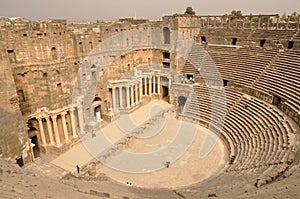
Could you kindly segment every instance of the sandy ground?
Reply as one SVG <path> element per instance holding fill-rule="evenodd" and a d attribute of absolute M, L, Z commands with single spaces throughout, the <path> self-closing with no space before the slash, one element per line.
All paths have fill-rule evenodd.
<path fill-rule="evenodd" d="M 171 162 L 170 168 L 166 169 L 162 162 L 154 162 L 153 165 L 160 163 L 162 167 L 153 172 L 146 172 L 142 174 L 126 173 L 100 165 L 98 172 L 103 173 L 112 178 L 97 179 L 81 178 L 80 174 L 73 177 L 63 178 L 69 171 L 75 171 L 75 167 L 78 162 L 87 163 L 93 158 L 87 150 L 83 143 L 78 145 L 59 157 L 51 156 L 47 155 L 36 159 L 32 164 L 28 165 L 24 168 L 19 168 L 14 161 L 7 161 L 0 159 L 0 198 L 60 198 L 108 198 L 106 197 L 101 197 L 104 193 L 115 199 L 128 198 L 132 199 L 149 198 L 155 198 L 159 199 L 164 198 L 207 198 L 209 194 L 214 193 L 219 198 L 299 198 L 299 188 L 300 170 L 298 162 L 283 178 L 257 189 L 248 178 L 250 175 L 234 173 L 230 174 L 223 174 L 219 177 L 213 178 L 193 186 L 186 186 L 202 180 L 210 175 L 218 174 L 224 166 L 224 159 L 226 155 L 221 151 L 225 149 L 220 140 L 215 146 L 209 155 L 203 159 L 198 159 L 199 148 L 203 141 L 205 134 L 207 136 L 206 129 L 199 127 L 191 145 L 177 161 Z M 163 149 L 166 144 L 178 137 L 178 133 L 174 133 L 180 124 L 171 113 L 166 115 L 166 122 L 163 129 L 156 134 L 144 139 L 134 139 L 123 149 L 136 153 L 141 153 L 155 151 Z M 117 140 L 122 135 L 121 131 L 112 131 L 108 128 L 103 133 L 108 138 Z M 149 114 L 145 114 L 148 109 L 139 109 L 143 112 L 136 111 L 133 115 L 139 116 L 136 121 L 142 123 L 146 121 Z M 137 187 L 160 187 L 159 189 L 142 189 Z M 126 186 L 126 182 L 133 182 L 133 187 Z M 162 187 L 172 187 L 172 189 L 160 189 Z M 131 164 L 125 161 L 120 164 Z M 119 153 L 112 157 L 119 157 Z M 151 104 L 146 106 L 151 109 Z M 113 124 L 111 127 L 118 129 Z M 188 128 L 184 133 L 188 134 Z M 134 164 L 140 164 L 137 160 Z M 97 138 L 101 137 L 98 133 Z M 186 187 L 181 188 L 182 184 Z M 97 143 L 101 147 L 101 143 Z"/>
<path fill-rule="evenodd" d="M 205 136 L 214 138 L 215 134 L 200 126 L 188 123 L 175 119 L 174 113 L 170 110 L 171 105 L 163 101 L 153 101 L 132 113 L 125 119 L 123 118 L 104 127 L 101 131 L 96 133 L 96 138 L 86 138 L 84 142 L 76 146 L 51 162 L 55 165 L 69 171 L 74 172 L 77 164 L 83 165 L 92 160 L 93 157 L 105 150 L 109 146 L 102 140 L 106 139 L 112 143 L 116 143 L 121 140 L 133 130 L 140 126 L 144 126 L 145 122 L 159 114 L 161 110 L 169 110 L 164 116 L 153 122 L 152 126 L 148 128 L 140 138 L 131 139 L 122 149 L 122 153 L 113 155 L 100 166 L 97 173 L 102 173 L 123 184 L 131 182 L 133 186 L 148 188 L 172 188 L 190 185 L 201 181 L 221 171 L 226 166 L 226 149 L 220 138 L 207 156 L 203 158 L 199 158 L 199 151 Z M 132 159 L 129 155 L 134 154 L 142 155 L 146 159 L 144 164 L 141 158 Z M 170 167 L 166 168 L 165 161 L 170 160 Z M 185 138 L 192 138 L 186 141 Z"/>
<path fill-rule="evenodd" d="M 207 132 L 207 129 L 198 126 L 197 132 L 190 146 L 175 162 L 171 162 L 170 167 L 167 169 L 163 162 L 157 162 L 159 165 L 157 170 L 143 173 L 131 173 L 119 171 L 104 165 L 99 171 L 121 183 L 131 182 L 134 186 L 148 188 L 176 188 L 193 184 L 201 181 L 217 173 L 224 168 L 226 164 L 225 159 L 225 150 L 227 150 L 220 139 L 210 153 L 203 159 L 199 158 L 199 150 L 205 136 L 215 136 L 211 132 Z M 180 125 L 180 121 L 174 118 L 167 118 L 165 126 L 162 131 L 154 136 L 147 139 L 136 139 L 129 143 L 129 146 L 125 148 L 125 150 L 136 153 L 149 153 L 163 148 L 173 140 Z M 126 162 L 122 162 L 119 164 L 129 164 Z"/>

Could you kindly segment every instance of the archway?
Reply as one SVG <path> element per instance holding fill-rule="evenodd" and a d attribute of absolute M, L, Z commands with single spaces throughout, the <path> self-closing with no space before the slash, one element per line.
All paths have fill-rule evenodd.
<path fill-rule="evenodd" d="M 99 106 L 94 107 L 94 115 L 97 119 L 97 121 L 102 121 L 102 120 L 101 105 L 97 105 Z"/>
<path fill-rule="evenodd" d="M 55 47 L 52 47 L 51 50 L 51 55 L 53 60 L 56 60 L 57 58 L 57 51 Z"/>
<path fill-rule="evenodd" d="M 178 109 L 179 107 L 180 113 L 181 113 L 185 105 L 187 98 L 183 96 L 179 96 L 178 98 L 178 102 L 179 106 Z"/>
<path fill-rule="evenodd" d="M 101 98 L 96 96 L 94 99 L 93 105 L 94 107 L 94 118 L 95 116 L 98 122 L 101 121 L 102 121 L 102 110 L 101 108 L 102 100 Z"/>
<path fill-rule="evenodd" d="M 162 86 L 162 99 L 168 102 L 169 102 L 169 91 L 168 87 L 164 86 Z"/>
<path fill-rule="evenodd" d="M 165 44 L 170 44 L 170 29 L 166 27 L 163 28 L 164 43 Z"/>
<path fill-rule="evenodd" d="M 40 157 L 40 150 L 38 138 L 38 121 L 34 118 L 29 120 L 27 125 L 28 127 L 28 137 L 30 141 L 30 145 L 31 145 L 34 158 Z"/>
<path fill-rule="evenodd" d="M 40 153 L 39 144 L 37 136 L 37 129 L 36 129 L 32 127 L 28 130 L 28 138 L 29 138 L 32 149 L 32 150 L 34 157 L 35 158 L 40 157 Z"/>
<path fill-rule="evenodd" d="M 24 165 L 23 157 L 21 156 L 17 158 L 16 159 L 16 163 L 22 168 Z"/>
<path fill-rule="evenodd" d="M 39 148 L 37 135 L 36 135 L 32 137 L 30 137 L 30 139 L 31 143 L 34 156 L 34 158 L 40 157 L 40 150 Z"/>

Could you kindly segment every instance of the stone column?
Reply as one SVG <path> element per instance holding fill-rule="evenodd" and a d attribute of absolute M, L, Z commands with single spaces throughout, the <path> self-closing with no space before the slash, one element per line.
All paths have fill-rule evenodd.
<path fill-rule="evenodd" d="M 142 91 L 143 87 L 142 80 L 139 84 L 139 94 L 140 104 L 142 101 L 142 94 L 143 96 Z"/>
<path fill-rule="evenodd" d="M 127 86 L 126 89 L 126 99 L 127 105 L 127 109 L 130 109 L 130 99 L 129 86 Z"/>
<path fill-rule="evenodd" d="M 153 92 L 155 95 L 156 91 L 156 76 L 154 74 L 153 79 Z"/>
<path fill-rule="evenodd" d="M 68 132 L 66 124 L 66 118 L 65 120 L 66 113 L 65 112 L 61 114 L 62 120 L 63 130 L 65 141 L 66 142 L 68 142 L 69 138 L 68 136 Z"/>
<path fill-rule="evenodd" d="M 116 93 L 115 89 L 117 88 L 113 87 L 112 88 L 112 97 L 113 109 L 117 108 L 116 107 L 116 96 L 115 91 Z"/>
<path fill-rule="evenodd" d="M 120 105 L 120 109 L 123 108 L 123 99 L 122 90 L 122 86 L 120 86 L 119 89 L 119 99 Z"/>
<path fill-rule="evenodd" d="M 171 88 L 171 77 L 167 78 L 169 79 L 168 86 L 169 91 Z"/>
<path fill-rule="evenodd" d="M 35 159 L 35 158 L 33 150 L 33 143 L 30 141 L 33 139 L 28 138 L 29 150 L 30 148 L 29 152 L 30 150 L 30 155 L 33 162 Z"/>
<path fill-rule="evenodd" d="M 223 17 L 221 17 L 221 28 L 223 28 L 224 23 L 223 25 L 224 20 L 223 22 Z"/>
<path fill-rule="evenodd" d="M 270 24 L 270 17 L 268 15 L 267 24 L 267 28 L 266 28 L 268 31 Z"/>
<path fill-rule="evenodd" d="M 288 16 L 286 24 L 286 29 L 290 28 L 289 27 L 290 16 Z"/>
<path fill-rule="evenodd" d="M 78 105 L 80 106 L 77 106 L 78 116 L 78 120 L 80 132 L 83 132 L 84 125 L 83 118 L 83 114 L 82 105 Z"/>
<path fill-rule="evenodd" d="M 231 21 L 232 20 L 228 19 L 227 28 L 230 28 Z"/>
<path fill-rule="evenodd" d="M 135 88 L 134 92 L 135 96 L 135 102 L 137 105 L 139 101 L 138 98 L 138 84 L 136 83 L 134 84 Z"/>
<path fill-rule="evenodd" d="M 134 91 L 135 93 L 134 89 L 134 85 L 131 85 L 131 100 L 132 104 L 130 105 L 135 106 L 134 99 Z"/>
<path fill-rule="evenodd" d="M 296 30 L 299 31 L 300 21 L 300 15 L 298 15 L 298 19 L 297 26 Z"/>
<path fill-rule="evenodd" d="M 54 145 L 54 141 L 53 136 L 52 126 L 50 121 L 50 117 L 48 116 L 49 117 L 45 118 L 46 120 L 49 137 L 51 146 L 52 145 Z"/>
<path fill-rule="evenodd" d="M 57 146 L 58 145 L 60 145 L 61 144 L 59 134 L 57 123 L 57 119 L 56 121 L 57 117 L 57 115 L 52 115 L 54 116 L 51 116 L 53 123 L 54 130 L 54 134 Z"/>
<path fill-rule="evenodd" d="M 245 18 L 243 18 L 242 28 L 244 31 L 245 25 Z"/>
<path fill-rule="evenodd" d="M 161 89 L 160 80 L 160 76 L 158 76 L 158 83 L 157 81 L 158 89 L 158 94 L 161 94 Z"/>
<path fill-rule="evenodd" d="M 144 77 L 144 92 L 146 96 L 147 94 L 147 77 Z"/>
<path fill-rule="evenodd" d="M 73 138 L 77 138 L 77 136 L 75 124 L 74 110 L 71 110 L 70 113 L 70 118 L 71 122 L 72 132 Z"/>
<path fill-rule="evenodd" d="M 214 17 L 214 29 L 216 29 L 217 19 L 217 17 Z"/>
<path fill-rule="evenodd" d="M 149 81 L 149 94 L 151 97 L 152 93 L 152 77 L 150 74 Z"/>
<path fill-rule="evenodd" d="M 277 18 L 276 25 L 276 29 L 280 28 L 279 27 L 279 15 Z"/>
<path fill-rule="evenodd" d="M 258 29 L 260 29 L 261 19 L 260 15 L 258 18 L 257 30 Z"/>
<path fill-rule="evenodd" d="M 46 145 L 47 144 L 46 141 L 44 130 L 42 120 L 42 118 L 37 118 L 38 120 L 40 133 L 42 144 L 42 145 Z"/>

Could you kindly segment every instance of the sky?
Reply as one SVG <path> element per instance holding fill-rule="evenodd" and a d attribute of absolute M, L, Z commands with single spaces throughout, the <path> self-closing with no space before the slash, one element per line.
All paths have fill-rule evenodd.
<path fill-rule="evenodd" d="M 193 8 L 197 15 L 221 15 L 229 13 L 233 10 L 241 10 L 243 14 L 282 14 L 284 13 L 289 14 L 295 11 L 300 14 L 300 0 L 224 0 L 0 0 L 0 16 L 13 17 L 24 17 L 32 20 L 55 19 L 66 19 L 69 21 L 83 21 L 106 20 L 115 20 L 120 18 L 131 17 L 141 18 L 158 19 L 165 15 L 170 15 L 176 13 L 184 13 L 187 6 L 191 6 Z"/>

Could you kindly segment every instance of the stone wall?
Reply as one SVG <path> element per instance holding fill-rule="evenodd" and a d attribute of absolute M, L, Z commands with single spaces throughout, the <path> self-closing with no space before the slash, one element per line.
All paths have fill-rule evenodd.
<path fill-rule="evenodd" d="M 1 34 L 0 41 L 0 96 L 1 94 L 0 101 L 1 106 L 0 109 L 0 157 L 6 159 L 15 159 L 23 156 L 25 162 L 31 161 L 29 148 L 26 137 L 26 133 L 22 116 L 19 105 L 15 82 L 14 81 L 12 68 L 10 66 L 7 54 L 6 49 L 3 48 L 3 38 Z"/>
<path fill-rule="evenodd" d="M 1 149 L 0 154 L 5 158 L 17 158 L 22 156 L 25 162 L 30 162 L 33 156 L 32 147 L 29 147 L 30 142 L 28 138 L 36 133 L 37 135 L 38 143 L 45 143 L 41 147 L 41 151 L 54 151 L 57 155 L 69 148 L 67 141 L 76 137 L 75 129 L 79 124 L 70 125 L 72 118 L 77 116 L 79 110 L 71 108 L 72 100 L 72 93 L 78 71 L 85 59 L 96 46 L 107 38 L 124 31 L 144 27 L 153 27 L 168 28 L 171 33 L 177 31 L 188 37 L 192 38 L 199 42 L 232 45 L 232 38 L 237 38 L 236 45 L 251 45 L 253 41 L 257 46 L 262 38 L 254 35 L 260 30 L 240 29 L 240 22 L 227 26 L 223 19 L 218 21 L 216 17 L 175 15 L 163 17 L 162 21 L 127 19 L 111 22 L 81 23 L 73 23 L 69 24 L 64 20 L 30 21 L 23 18 L 0 18 L 1 29 L 0 34 L 0 63 L 1 71 L 0 78 L 1 84 L 0 91 L 2 95 L 0 111 L 1 123 Z M 107 85 L 108 81 L 120 79 L 135 67 L 156 64 L 160 65 L 164 63 L 182 73 L 185 60 L 171 53 L 169 58 L 165 57 L 162 50 L 146 49 L 133 51 L 116 59 L 107 69 L 98 85 L 95 97 L 96 104 L 101 106 L 103 112 L 107 111 L 111 105 L 111 94 Z M 275 38 L 266 40 L 265 47 L 276 47 Z M 49 135 L 55 128 L 59 130 L 51 141 Z M 280 40 L 285 48 L 289 37 Z M 46 137 L 44 141 L 41 135 L 42 127 Z M 293 38 L 300 33 L 294 30 Z M 298 47 L 298 43 L 295 43 L 294 47 Z"/>
<path fill-rule="evenodd" d="M 70 109 L 72 101 L 72 92 L 78 70 L 84 60 L 93 49 L 106 38 L 123 31 L 135 28 L 137 24 L 142 24 L 149 21 L 143 21 L 127 20 L 107 23 L 103 22 L 91 24 L 67 24 L 65 20 L 32 21 L 22 18 L 9 19 L 7 18 L 0 18 L 1 31 L 0 34 L 1 42 L 0 46 L 1 50 L 1 75 L 0 80 L 2 84 L 0 92 L 2 93 L 0 115 L 3 128 L 1 130 L 1 155 L 5 158 L 17 158 L 23 155 L 24 162 L 30 162 L 34 157 L 32 147 L 26 146 L 30 144 L 30 137 L 36 134 L 38 141 L 35 142 L 46 144 L 38 147 L 40 151 L 58 154 L 70 147 L 64 142 L 69 140 L 63 137 L 71 137 L 74 131 L 67 133 L 62 133 L 64 125 L 61 118 L 65 118 L 67 125 L 66 129 L 70 132 L 70 117 L 78 115 L 77 110 Z M 131 70 L 135 66 L 149 62 L 148 57 L 153 61 L 156 57 L 154 53 L 144 52 L 136 52 L 136 55 L 127 56 L 125 66 L 123 57 L 111 66 L 106 77 L 107 80 L 121 77 L 126 71 Z M 100 99 L 110 98 L 107 95 L 107 88 L 100 84 L 100 90 L 104 88 L 105 91 L 99 91 L 98 95 Z M 41 135 L 41 128 L 43 128 L 44 140 Z M 52 140 L 48 135 L 54 133 Z M 56 128 L 59 132 L 55 133 Z"/>

